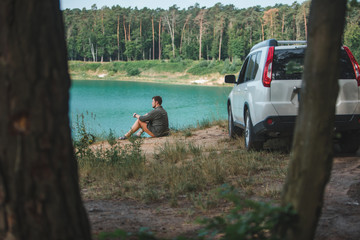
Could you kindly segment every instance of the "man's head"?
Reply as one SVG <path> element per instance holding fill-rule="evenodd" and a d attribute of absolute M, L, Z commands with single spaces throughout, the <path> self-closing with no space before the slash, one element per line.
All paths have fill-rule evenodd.
<path fill-rule="evenodd" d="M 155 96 L 151 99 L 153 100 L 152 103 L 152 107 L 154 108 L 161 105 L 162 103 L 162 98 L 159 96 Z"/>

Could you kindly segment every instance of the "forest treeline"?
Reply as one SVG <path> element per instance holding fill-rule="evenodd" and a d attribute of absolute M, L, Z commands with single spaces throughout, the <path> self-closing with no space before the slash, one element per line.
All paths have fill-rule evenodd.
<path fill-rule="evenodd" d="M 284 40 L 306 40 L 310 1 L 306 1 L 300 4 L 295 1 L 292 5 L 280 4 L 265 8 L 258 6 L 238 10 L 234 5 L 222 5 L 220 2 L 209 8 L 201 7 L 197 4 L 186 9 L 180 9 L 175 5 L 166 10 L 158 8 L 154 10 L 147 8 L 140 9 L 124 8 L 120 6 L 106 7 L 99 9 L 94 5 L 89 9 L 65 9 L 63 13 L 65 25 L 69 60 L 94 61 L 92 62 L 168 59 L 176 58 L 198 60 L 221 60 L 237 58 L 243 59 L 254 44 L 263 40 L 272 38 Z M 344 39 L 344 44 L 350 47 L 356 58 L 360 59 L 360 7 L 356 0 L 349 0 Z"/>

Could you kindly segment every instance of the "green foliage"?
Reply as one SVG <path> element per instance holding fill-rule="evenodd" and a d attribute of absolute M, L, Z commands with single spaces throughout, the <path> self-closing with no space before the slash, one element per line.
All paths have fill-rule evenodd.
<path fill-rule="evenodd" d="M 202 60 L 204 61 L 199 61 L 198 64 L 192 66 L 187 72 L 192 74 L 195 75 L 204 75 L 209 74 L 216 73 L 221 71 L 222 63 L 221 61 L 217 61 L 211 60 L 213 61 L 208 61 Z"/>
<path fill-rule="evenodd" d="M 108 137 L 107 135 L 107 140 L 110 145 L 110 146 L 114 146 L 116 143 L 116 138 L 114 134 L 114 132 L 111 128 L 109 131 Z"/>
<path fill-rule="evenodd" d="M 70 60 L 69 65 L 70 70 L 76 70 L 85 72 L 88 71 L 96 71 L 101 65 L 101 63 L 83 62 L 75 61 L 71 61 Z"/>
<path fill-rule="evenodd" d="M 197 122 L 197 128 L 202 129 L 208 128 L 211 127 L 212 123 L 209 119 L 202 119 L 202 120 Z"/>
<path fill-rule="evenodd" d="M 81 114 L 76 116 L 76 127 L 75 125 L 76 131 L 76 135 L 73 140 L 73 144 L 75 148 L 75 155 L 79 157 L 83 157 L 87 154 L 89 150 L 89 146 L 95 142 L 95 135 L 89 132 L 89 131 L 86 126 L 84 119 L 85 119 L 84 114 Z"/>
<path fill-rule="evenodd" d="M 145 158 L 141 150 L 141 146 L 142 142 L 141 139 L 131 138 L 129 140 L 131 144 L 124 145 L 123 147 L 118 146 L 114 146 L 111 148 L 105 150 L 101 148 L 95 150 L 88 147 L 83 150 L 84 154 L 76 156 L 80 167 L 80 168 L 85 169 L 88 171 L 93 171 L 110 168 L 116 171 L 117 175 L 120 179 L 129 179 L 134 178 L 141 175 L 145 162 Z"/>
<path fill-rule="evenodd" d="M 173 59 L 171 36 L 167 28 L 162 31 L 159 39 L 159 30 L 155 27 L 153 40 L 152 19 L 157 23 L 162 15 L 171 16 L 174 10 L 175 24 L 175 59 L 179 57 L 188 60 L 199 60 L 199 26 L 196 20 L 199 12 L 199 8 L 177 9 L 156 9 L 152 10 L 147 8 L 135 9 L 114 6 L 110 8 L 93 9 L 67 9 L 63 11 L 64 18 L 69 60 L 92 61 L 124 61 L 160 59 Z M 221 60 L 237 58 L 244 59 L 252 46 L 263 39 L 275 38 L 285 40 L 306 39 L 304 15 L 309 13 L 310 0 L 300 4 L 295 2 L 290 5 L 284 4 L 264 8 L 256 6 L 245 9 L 237 9 L 231 5 L 213 6 L 208 8 L 203 20 L 212 28 L 202 32 L 202 50 L 203 56 L 219 59 L 220 36 L 222 36 L 221 51 Z M 350 0 L 349 9 L 346 21 L 347 25 L 345 32 L 345 44 L 348 45 L 358 59 L 360 58 L 359 49 L 356 43 L 359 38 L 359 4 L 354 0 Z M 202 72 L 207 75 L 206 67 L 195 68 L 193 74 L 198 75 Z M 85 70 L 95 71 L 100 65 L 84 65 Z M 276 16 L 269 20 L 268 10 L 278 9 Z M 115 68 L 113 72 L 124 71 L 123 66 L 119 67 L 114 64 Z M 117 19 L 119 15 L 124 17 L 119 26 Z M 139 16 L 137 21 L 141 20 L 141 24 L 133 22 L 135 16 Z M 91 51 L 92 47 L 95 54 L 95 60 Z M 161 51 L 157 48 L 160 44 Z M 143 71 L 142 67 L 136 67 Z"/>
<path fill-rule="evenodd" d="M 222 197 L 234 203 L 234 207 L 226 217 L 218 216 L 211 219 L 204 219 L 199 222 L 206 224 L 206 228 L 198 235 L 202 237 L 206 236 L 210 239 L 220 239 L 232 240 L 245 239 L 264 240 L 268 239 L 275 240 L 281 240 L 285 238 L 286 231 L 295 224 L 297 217 L 296 213 L 290 205 L 283 207 L 273 205 L 269 203 L 255 201 L 246 199 L 232 188 L 225 186 L 220 193 Z"/>
<path fill-rule="evenodd" d="M 242 63 L 242 62 L 239 58 L 235 57 L 232 63 L 229 59 L 225 59 L 223 68 L 221 72 L 223 74 L 231 74 L 238 73 L 240 70 Z"/>
<path fill-rule="evenodd" d="M 135 68 L 130 66 L 126 68 L 127 75 L 130 76 L 135 76 L 140 75 L 141 71 L 137 68 Z"/>
<path fill-rule="evenodd" d="M 360 59 L 360 27 L 358 23 L 354 24 L 348 24 L 344 34 L 344 44 L 348 46 L 357 60 L 358 62 Z"/>

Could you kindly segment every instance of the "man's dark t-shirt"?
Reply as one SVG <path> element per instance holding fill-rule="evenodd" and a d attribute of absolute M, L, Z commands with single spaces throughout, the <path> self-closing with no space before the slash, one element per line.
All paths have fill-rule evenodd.
<path fill-rule="evenodd" d="M 148 122 L 147 124 L 147 128 L 157 137 L 165 136 L 169 134 L 168 121 L 168 116 L 166 111 L 161 107 L 163 106 L 160 106 L 153 109 L 153 110 L 148 113 L 144 115 L 139 117 L 139 120 L 143 122 Z"/>

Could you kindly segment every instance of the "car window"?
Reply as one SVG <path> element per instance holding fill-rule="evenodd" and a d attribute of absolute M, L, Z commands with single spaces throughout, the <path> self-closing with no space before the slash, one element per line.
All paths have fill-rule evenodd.
<path fill-rule="evenodd" d="M 273 66 L 272 73 L 273 80 L 298 80 L 302 79 L 302 75 L 304 68 L 304 64 L 305 48 L 298 48 L 296 49 L 287 49 L 275 50 L 273 62 Z M 339 79 L 355 79 L 355 74 L 353 69 L 352 64 L 345 50 L 341 50 L 340 67 L 340 74 Z"/>
<path fill-rule="evenodd" d="M 273 80 L 289 80 L 302 79 L 302 76 L 304 65 L 305 48 L 299 48 L 297 49 L 289 49 L 275 50 L 273 62 L 273 67 L 272 71 L 273 75 Z"/>
<path fill-rule="evenodd" d="M 240 84 L 244 82 L 245 72 L 247 68 L 249 57 L 247 57 L 244 62 L 244 64 L 243 64 L 239 74 L 237 83 Z"/>
<path fill-rule="evenodd" d="M 258 71 L 261 58 L 261 53 L 262 53 L 261 51 L 256 53 L 255 64 L 253 72 L 252 80 L 254 80 Z"/>
<path fill-rule="evenodd" d="M 341 51 L 340 60 L 340 74 L 339 79 L 354 79 L 356 78 L 353 66 L 349 57 L 345 50 L 342 49 Z"/>
<path fill-rule="evenodd" d="M 253 79 L 253 70 L 254 72 L 256 54 L 252 54 L 249 58 L 248 64 L 246 69 L 245 76 L 245 82 L 249 81 Z"/>

